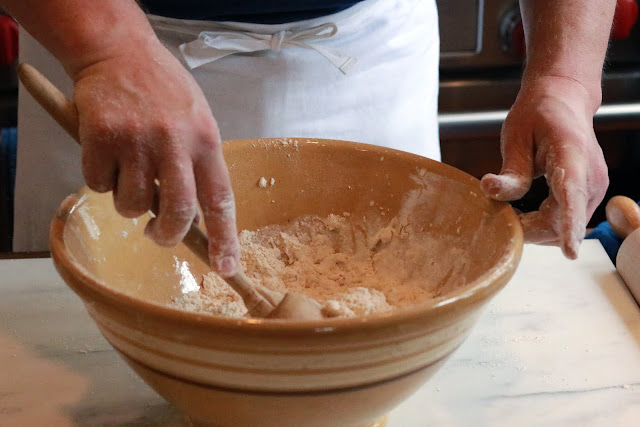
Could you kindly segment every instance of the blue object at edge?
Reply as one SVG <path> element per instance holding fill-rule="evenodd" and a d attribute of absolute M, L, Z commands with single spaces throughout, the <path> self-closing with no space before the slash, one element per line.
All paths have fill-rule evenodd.
<path fill-rule="evenodd" d="M 623 240 L 615 232 L 607 221 L 604 221 L 596 226 L 585 238 L 588 239 L 598 239 L 615 266 L 616 263 L 616 257 Z M 638 202 L 639 206 L 640 202 Z"/>
<path fill-rule="evenodd" d="M 2 162 L 6 167 L 5 176 L 9 184 L 8 193 L 10 200 L 13 201 L 13 197 L 15 185 L 16 165 L 17 132 L 17 128 L 4 128 L 0 130 L 0 152 L 2 156 Z"/>

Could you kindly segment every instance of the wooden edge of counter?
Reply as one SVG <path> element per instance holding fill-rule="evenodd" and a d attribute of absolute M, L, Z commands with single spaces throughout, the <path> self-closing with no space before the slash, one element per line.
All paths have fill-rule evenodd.
<path fill-rule="evenodd" d="M 19 259 L 40 258 L 50 258 L 50 251 L 38 251 L 36 252 L 0 252 L 0 260 L 5 259 Z"/>

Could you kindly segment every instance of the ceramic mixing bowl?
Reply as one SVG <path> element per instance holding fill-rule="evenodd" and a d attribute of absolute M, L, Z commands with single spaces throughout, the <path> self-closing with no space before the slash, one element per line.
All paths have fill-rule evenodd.
<path fill-rule="evenodd" d="M 393 312 L 356 318 L 338 318 L 309 322 L 219 317 L 182 311 L 167 304 L 173 299 L 194 288 L 208 268 L 181 245 L 171 249 L 158 247 L 142 235 L 147 218 L 126 219 L 116 214 L 110 194 L 99 194 L 83 189 L 64 200 L 52 222 L 50 239 L 53 261 L 64 280 L 80 297 L 103 334 L 129 364 L 152 387 L 196 423 L 229 426 L 364 426 L 384 416 L 425 382 L 466 338 L 486 303 L 509 281 L 520 259 L 523 241 L 519 220 L 509 205 L 485 198 L 476 179 L 446 165 L 403 152 L 351 142 L 297 138 L 230 141 L 223 145 L 237 200 L 238 229 L 253 229 L 310 214 L 325 216 L 332 213 L 391 219 L 401 208 L 409 192 L 418 190 L 423 201 L 413 218 L 429 237 L 430 256 L 423 261 L 432 267 L 425 270 L 424 285 L 438 292 L 432 301 Z M 266 187 L 258 185 L 262 177 L 270 182 Z"/>

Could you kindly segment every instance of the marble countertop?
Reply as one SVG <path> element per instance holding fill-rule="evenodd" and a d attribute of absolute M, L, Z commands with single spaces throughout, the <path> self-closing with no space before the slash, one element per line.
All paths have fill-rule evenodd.
<path fill-rule="evenodd" d="M 640 310 L 597 241 L 585 241 L 578 261 L 565 260 L 557 248 L 526 245 L 522 262 L 515 277 L 487 308 L 472 334 L 428 383 L 389 415 L 388 427 L 459 426 L 640 426 Z M 100 334 L 84 310 L 82 303 L 62 282 L 49 259 L 0 260 L 0 426 L 152 425 L 181 426 L 185 422 L 180 414 L 135 376 Z"/>

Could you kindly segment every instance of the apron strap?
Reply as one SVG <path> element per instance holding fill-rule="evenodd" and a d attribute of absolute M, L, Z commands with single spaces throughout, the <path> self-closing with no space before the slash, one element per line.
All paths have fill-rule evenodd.
<path fill-rule="evenodd" d="M 243 31 L 222 30 L 218 31 L 202 31 L 196 40 L 178 46 L 189 68 L 193 69 L 226 56 L 238 53 L 246 53 L 271 50 L 277 52 L 286 47 L 297 47 L 315 50 L 345 74 L 357 63 L 357 59 L 316 45 L 313 42 L 333 37 L 337 33 L 338 29 L 334 23 L 328 23 L 305 29 L 296 29 L 280 31 L 274 34 L 262 34 Z"/>

